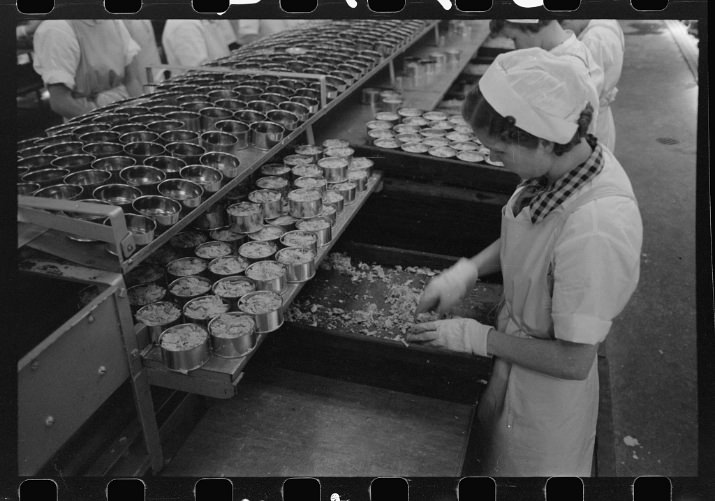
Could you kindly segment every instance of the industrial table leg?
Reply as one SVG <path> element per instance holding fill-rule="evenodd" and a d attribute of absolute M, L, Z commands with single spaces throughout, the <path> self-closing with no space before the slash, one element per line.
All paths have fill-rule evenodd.
<path fill-rule="evenodd" d="M 136 339 L 132 318 L 125 285 L 123 283 L 115 297 L 116 305 L 121 324 L 121 330 L 131 377 L 131 382 L 139 421 L 141 425 L 146 447 L 150 460 L 151 467 L 154 474 L 158 473 L 163 467 L 163 455 L 158 427 L 154 410 L 147 373 L 143 368 L 139 350 Z"/>

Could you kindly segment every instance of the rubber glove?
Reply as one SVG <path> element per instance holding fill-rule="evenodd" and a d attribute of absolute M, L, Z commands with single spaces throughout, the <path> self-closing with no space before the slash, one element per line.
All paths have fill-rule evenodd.
<path fill-rule="evenodd" d="M 436 308 L 438 313 L 445 314 L 452 310 L 467 294 L 474 286 L 478 277 L 478 270 L 475 264 L 469 259 L 461 258 L 457 263 L 430 281 L 421 296 L 416 309 L 415 315 L 432 310 Z"/>
<path fill-rule="evenodd" d="M 487 344 L 488 334 L 494 327 L 482 324 L 474 319 L 458 318 L 421 323 L 413 325 L 405 338 L 409 342 L 423 343 L 430 346 L 486 357 L 490 356 L 487 352 Z"/>

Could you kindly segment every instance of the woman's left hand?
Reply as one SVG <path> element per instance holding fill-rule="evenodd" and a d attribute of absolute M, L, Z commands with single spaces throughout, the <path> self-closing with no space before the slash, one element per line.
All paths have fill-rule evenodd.
<path fill-rule="evenodd" d="M 440 320 L 416 324 L 411 327 L 406 337 L 407 342 L 423 343 L 430 346 L 487 357 L 487 343 L 488 333 L 494 328 L 472 319 L 459 318 L 455 319 Z"/>

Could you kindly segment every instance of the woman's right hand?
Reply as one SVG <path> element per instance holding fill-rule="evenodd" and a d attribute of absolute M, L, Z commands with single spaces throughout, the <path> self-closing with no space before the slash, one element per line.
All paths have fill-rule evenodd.
<path fill-rule="evenodd" d="M 454 265 L 430 281 L 420 297 L 416 310 L 415 315 L 436 309 L 438 313 L 443 314 L 449 313 L 454 307 L 458 305 L 461 301 L 474 286 L 479 275 L 477 267 L 472 260 L 462 258 Z"/>

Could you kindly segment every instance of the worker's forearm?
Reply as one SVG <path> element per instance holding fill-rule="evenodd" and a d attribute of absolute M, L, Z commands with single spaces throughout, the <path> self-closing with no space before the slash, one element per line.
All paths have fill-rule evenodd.
<path fill-rule="evenodd" d="M 97 106 L 95 102 L 87 98 L 80 97 L 76 98 L 68 96 L 62 99 L 50 99 L 50 105 L 53 111 L 65 118 L 72 118 L 89 112 L 95 109 Z"/>
<path fill-rule="evenodd" d="M 501 270 L 500 259 L 500 239 L 497 240 L 484 249 L 479 253 L 471 258 L 471 260 L 476 266 L 479 271 L 479 277 L 495 273 Z"/>
<path fill-rule="evenodd" d="M 488 334 L 487 349 L 488 353 L 523 367 L 554 377 L 571 380 L 582 380 L 587 377 L 596 355 L 597 345 L 592 345 L 569 343 L 557 340 L 526 338 L 509 335 L 494 329 Z"/>

